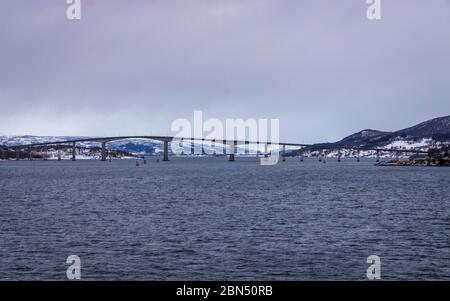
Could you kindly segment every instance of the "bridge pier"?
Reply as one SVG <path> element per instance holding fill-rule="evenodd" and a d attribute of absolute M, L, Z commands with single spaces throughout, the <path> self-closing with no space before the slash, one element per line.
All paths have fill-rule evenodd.
<path fill-rule="evenodd" d="M 213 139 L 211 145 L 211 146 L 213 149 L 213 155 L 216 155 L 217 154 L 216 141 L 217 140 Z"/>
<path fill-rule="evenodd" d="M 106 142 L 104 141 L 102 142 L 101 143 L 101 161 L 106 161 L 107 154 L 106 151 Z"/>
<path fill-rule="evenodd" d="M 181 155 L 183 156 L 185 154 L 184 151 L 184 141 L 182 137 L 178 142 L 179 143 L 179 147 L 181 150 Z"/>
<path fill-rule="evenodd" d="M 268 158 L 268 146 L 267 142 L 264 146 L 264 157 L 267 158 Z"/>
<path fill-rule="evenodd" d="M 73 142 L 72 147 L 72 156 L 71 160 L 74 161 L 76 161 L 76 142 Z"/>
<path fill-rule="evenodd" d="M 376 162 L 380 162 L 380 152 L 378 149 L 376 152 Z"/>
<path fill-rule="evenodd" d="M 286 145 L 283 145 L 282 156 L 282 161 L 285 162 L 286 160 L 286 154 L 285 156 L 286 149 Z"/>
<path fill-rule="evenodd" d="M 228 143 L 228 150 L 229 156 L 228 161 L 232 162 L 235 161 L 235 142 L 233 141 Z"/>
<path fill-rule="evenodd" d="M 303 147 L 301 147 L 300 150 L 300 161 L 303 162 L 304 160 L 304 156 Z"/>
<path fill-rule="evenodd" d="M 168 142 L 169 144 L 168 140 L 165 140 L 164 142 L 164 146 L 163 161 L 169 161 L 168 154 Z"/>
<path fill-rule="evenodd" d="M 360 162 L 360 152 L 358 149 L 357 154 L 357 162 Z"/>
<path fill-rule="evenodd" d="M 341 162 L 341 151 L 339 148 L 338 153 L 338 160 L 336 161 Z"/>

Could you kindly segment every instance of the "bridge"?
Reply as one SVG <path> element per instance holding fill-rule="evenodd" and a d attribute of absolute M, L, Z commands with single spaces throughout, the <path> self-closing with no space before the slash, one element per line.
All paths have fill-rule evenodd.
<path fill-rule="evenodd" d="M 155 141 L 159 141 L 163 143 L 163 161 L 169 161 L 169 143 L 175 141 L 179 142 L 190 141 L 192 146 L 195 141 L 201 142 L 217 143 L 227 146 L 227 153 L 229 157 L 229 161 L 235 161 L 236 146 L 241 145 L 264 145 L 264 156 L 268 157 L 268 146 L 273 145 L 282 146 L 281 152 L 283 161 L 285 161 L 286 153 L 286 146 L 295 147 L 302 149 L 306 147 L 315 147 L 315 145 L 298 143 L 262 141 L 238 140 L 218 139 L 187 137 L 163 136 L 111 136 L 107 137 L 81 138 L 72 140 L 52 141 L 39 143 L 7 146 L 0 146 L 2 153 L 6 149 L 19 151 L 20 150 L 39 147 L 45 147 L 63 145 L 71 145 L 72 151 L 72 160 L 76 161 L 76 148 L 77 143 L 88 142 L 93 142 L 101 144 L 101 161 L 106 161 L 107 155 L 107 151 L 106 144 L 109 142 L 130 139 L 146 139 Z M 359 160 L 359 151 L 376 151 L 378 162 L 380 152 L 393 152 L 398 156 L 399 153 L 407 153 L 426 154 L 429 152 L 420 150 L 406 149 L 371 148 L 340 145 L 338 146 L 321 148 L 321 156 L 323 156 L 323 152 L 329 150 L 338 150 L 338 161 L 340 161 L 341 155 L 341 149 L 349 149 L 358 151 L 358 162 Z M 301 152 L 302 160 L 304 154 Z"/>

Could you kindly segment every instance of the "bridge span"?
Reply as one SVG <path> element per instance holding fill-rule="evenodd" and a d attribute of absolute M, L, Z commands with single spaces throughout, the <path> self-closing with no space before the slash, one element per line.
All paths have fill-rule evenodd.
<path fill-rule="evenodd" d="M 228 147 L 226 152 L 229 157 L 229 161 L 235 161 L 235 150 L 237 145 L 264 145 L 264 155 L 268 157 L 268 146 L 273 145 L 282 146 L 281 152 L 283 161 L 285 161 L 286 153 L 286 146 L 303 148 L 307 147 L 314 148 L 314 144 L 308 144 L 284 142 L 261 141 L 241 140 L 215 139 L 207 138 L 186 137 L 164 136 L 109 136 L 107 137 L 96 137 L 82 138 L 70 140 L 53 141 L 29 144 L 6 146 L 0 146 L 1 150 L 8 149 L 17 150 L 39 147 L 45 147 L 61 145 L 71 145 L 72 149 L 72 160 L 76 161 L 76 148 L 77 143 L 88 142 L 95 142 L 101 144 L 101 160 L 106 162 L 107 154 L 107 149 L 106 144 L 109 142 L 130 139 L 146 139 L 155 141 L 159 141 L 163 143 L 163 161 L 169 161 L 169 143 L 175 141 L 179 141 L 203 142 L 218 143 Z M 377 151 L 377 161 L 380 152 L 409 153 L 426 154 L 427 151 L 408 149 L 369 148 L 365 147 L 358 147 L 341 145 L 338 147 L 320 147 L 321 151 L 330 150 L 338 150 L 338 157 L 340 161 L 340 149 L 349 149 L 359 151 Z"/>

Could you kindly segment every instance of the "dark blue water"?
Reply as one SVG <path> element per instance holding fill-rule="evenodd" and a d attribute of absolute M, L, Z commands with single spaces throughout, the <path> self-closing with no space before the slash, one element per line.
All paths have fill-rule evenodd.
<path fill-rule="evenodd" d="M 273 166 L 260 166 L 255 159 L 238 158 L 237 162 L 228 162 L 223 158 L 195 158 L 156 163 L 152 161 L 136 168 L 134 161 L 99 162 L 95 161 L 60 162 L 42 161 L 0 161 L 0 279 L 22 280 L 43 279 L 66 280 L 66 257 L 73 254 L 81 257 L 82 279 L 125 280 L 282 280 L 366 280 L 367 257 L 373 254 L 381 257 L 381 279 L 450 279 L 450 168 L 414 167 L 377 167 L 370 161 L 357 162 L 353 160 L 338 163 L 330 159 L 325 165 L 312 159 L 302 163 L 295 159 Z"/>

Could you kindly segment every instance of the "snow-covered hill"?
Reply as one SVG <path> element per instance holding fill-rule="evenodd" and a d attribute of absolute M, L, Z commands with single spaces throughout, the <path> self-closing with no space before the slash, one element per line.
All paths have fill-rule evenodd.
<path fill-rule="evenodd" d="M 333 144 L 344 146 L 371 147 L 389 147 L 393 145 L 401 146 L 406 148 L 411 147 L 416 144 L 420 147 L 429 147 L 436 143 L 444 141 L 450 141 L 450 116 L 445 116 L 423 122 L 417 125 L 404 129 L 393 132 L 385 132 L 374 130 L 364 130 L 346 137 Z"/>
<path fill-rule="evenodd" d="M 129 153 L 138 156 L 159 155 L 163 153 L 163 146 L 160 141 L 145 139 L 126 139 L 109 142 L 107 144 L 107 149 L 111 151 L 119 151 Z M 0 136 L 0 146 L 7 146 L 24 145 L 40 143 L 53 142 L 68 141 L 95 137 L 65 136 L 34 136 L 28 135 L 26 136 Z M 100 143 L 96 142 L 80 142 L 76 144 L 79 149 L 87 149 L 84 151 L 80 151 L 80 159 L 85 159 L 93 156 L 95 157 L 100 156 Z M 203 150 L 209 154 L 213 154 L 215 149 L 217 154 L 221 154 L 224 146 L 218 143 L 214 148 L 206 143 L 203 146 Z M 71 148 L 61 149 L 63 158 L 71 156 Z M 184 149 L 186 150 L 185 154 L 189 154 L 190 148 L 190 143 L 186 142 Z M 48 149 L 50 157 L 56 157 L 56 150 Z M 245 150 L 238 146 L 237 151 L 238 154 L 244 154 Z M 173 155 L 170 146 L 169 148 L 169 153 Z M 251 152 L 256 153 L 255 148 Z"/>
<path fill-rule="evenodd" d="M 450 116 L 443 116 L 445 117 L 436 118 L 402 130 L 391 132 L 386 132 L 370 129 L 366 129 L 346 137 L 339 141 L 332 143 L 326 143 L 316 144 L 307 148 L 301 152 L 297 151 L 290 152 L 290 155 L 296 156 L 302 153 L 306 156 L 317 156 L 322 149 L 331 149 L 324 155 L 329 156 L 337 156 L 337 149 L 341 149 L 342 153 L 347 156 L 352 156 L 353 152 L 350 148 L 361 148 L 407 150 L 419 150 L 426 151 L 431 148 L 436 148 L 442 145 L 450 143 Z M 368 157 L 375 156 L 376 151 L 365 151 L 358 154 L 363 157 Z M 385 156 L 395 156 L 395 154 L 386 152 Z"/>
<path fill-rule="evenodd" d="M 162 152 L 162 146 L 160 142 L 146 139 L 128 139 L 124 140 L 113 141 L 108 144 L 108 149 L 113 150 L 118 150 L 135 154 L 142 154 L 151 155 L 157 153 Z M 39 143 L 50 142 L 67 141 L 94 137 L 68 136 L 34 136 L 28 135 L 26 136 L 0 136 L 0 145 L 6 146 L 23 145 Z M 101 145 L 96 142 L 81 142 L 76 145 L 82 148 L 91 148 L 98 147 Z"/>

